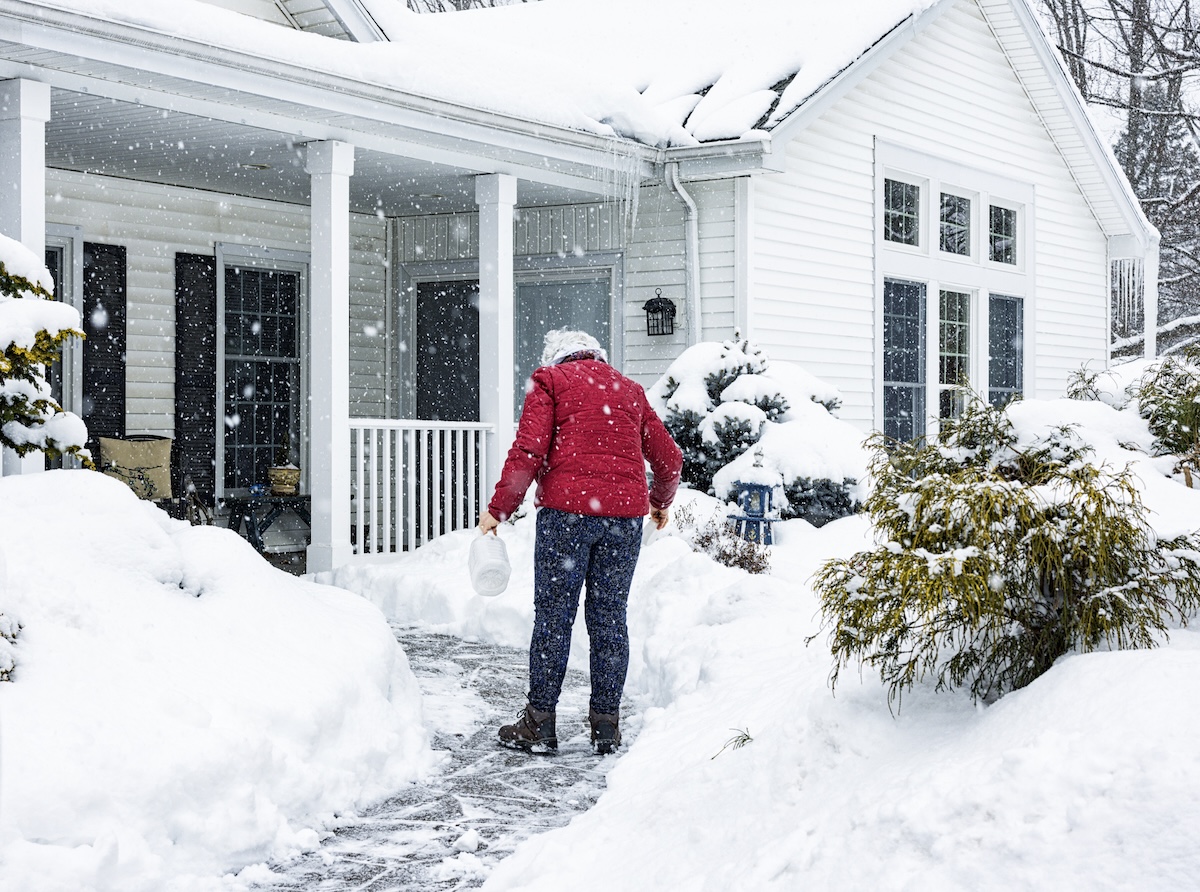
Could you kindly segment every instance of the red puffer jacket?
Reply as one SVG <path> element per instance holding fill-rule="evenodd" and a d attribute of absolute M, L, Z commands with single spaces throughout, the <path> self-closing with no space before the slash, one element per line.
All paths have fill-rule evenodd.
<path fill-rule="evenodd" d="M 527 393 L 517 433 L 488 509 L 500 521 L 514 513 L 532 481 L 537 478 L 536 504 L 578 514 L 615 517 L 635 517 L 647 514 L 651 504 L 657 508 L 669 507 L 679 483 L 683 455 L 649 404 L 643 388 L 600 360 L 583 359 L 537 368 L 532 377 L 532 389 Z M 648 490 L 643 457 L 650 462 L 654 487 Z"/>

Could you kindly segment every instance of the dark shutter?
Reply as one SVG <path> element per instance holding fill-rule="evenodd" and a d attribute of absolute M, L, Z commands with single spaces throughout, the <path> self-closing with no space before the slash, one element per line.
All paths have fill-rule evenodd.
<path fill-rule="evenodd" d="M 101 436 L 121 437 L 125 435 L 126 380 L 126 250 L 124 246 L 84 243 L 83 324 L 86 338 L 83 344 L 83 416 L 89 432 L 88 448 L 98 457 L 97 438 Z"/>
<path fill-rule="evenodd" d="M 203 504 L 212 505 L 215 498 L 216 416 L 216 260 L 211 256 L 177 253 L 176 257 L 175 424 L 177 478 L 182 488 L 182 476 L 189 475 Z"/>

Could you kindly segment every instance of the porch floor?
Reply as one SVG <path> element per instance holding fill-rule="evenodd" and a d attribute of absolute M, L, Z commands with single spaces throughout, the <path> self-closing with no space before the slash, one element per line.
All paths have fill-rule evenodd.
<path fill-rule="evenodd" d="M 585 673 L 569 671 L 558 708 L 560 747 L 558 756 L 533 756 L 500 747 L 495 739 L 498 725 L 512 720 L 525 700 L 528 653 L 394 625 L 395 634 L 407 653 L 425 700 L 425 712 L 434 736 L 433 747 L 449 756 L 439 773 L 356 816 L 345 818 L 319 850 L 288 863 L 272 865 L 278 880 L 252 887 L 259 890 L 329 892 L 404 890 L 439 892 L 479 888 L 496 864 L 529 837 L 564 825 L 592 805 L 604 790 L 606 774 L 619 756 L 598 757 L 591 753 L 586 718 L 589 688 Z M 641 726 L 639 714 L 623 715 L 622 732 L 628 746 Z M 463 834 L 478 835 L 478 848 L 472 852 Z M 469 710 L 470 721 L 464 724 L 464 710 Z"/>

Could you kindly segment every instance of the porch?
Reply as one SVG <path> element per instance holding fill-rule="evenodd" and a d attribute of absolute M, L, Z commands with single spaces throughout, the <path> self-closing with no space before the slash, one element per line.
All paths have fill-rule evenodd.
<path fill-rule="evenodd" d="M 168 435 L 180 446 L 191 474 L 206 476 L 213 498 L 258 476 L 264 456 L 285 441 L 298 459 L 312 506 L 309 570 L 331 569 L 354 554 L 407 549 L 445 531 L 473 524 L 511 436 L 517 409 L 518 276 L 541 276 L 547 266 L 571 267 L 566 278 L 603 281 L 612 343 L 621 344 L 621 274 L 608 255 L 599 273 L 593 243 L 562 232 L 532 260 L 518 255 L 523 236 L 516 212 L 590 206 L 595 240 L 614 224 L 596 225 L 596 206 L 620 217 L 619 171 L 633 184 L 652 173 L 651 150 L 573 133 L 559 133 L 440 106 L 416 108 L 400 93 L 308 73 L 280 95 L 282 79 L 247 76 L 228 86 L 229 57 L 200 46 L 186 65 L 155 34 L 80 33 L 66 13 L 29 23 L 43 49 L 38 65 L 0 53 L 0 168 L 16 187 L 0 196 L 0 229 L 40 254 L 56 250 L 62 298 L 80 307 L 89 339 L 66 361 L 64 403 L 87 420 L 95 435 Z M 413 371 L 414 348 L 430 339 L 415 305 L 430 282 L 471 281 L 476 342 L 471 353 L 473 387 L 456 395 L 461 412 L 428 407 L 426 380 L 438 378 L 437 367 Z M 455 256 L 402 259 L 404 221 L 432 216 L 469 221 L 471 251 Z M 236 330 L 235 278 L 247 269 L 268 278 L 295 277 L 295 295 L 243 313 L 252 337 Z M 3 473 L 35 473 L 40 460 L 4 456 Z M 112 377 L 102 394 L 85 392 L 106 362 Z M 115 64 L 111 47 L 127 43 L 130 54 Z M 293 336 L 281 321 L 294 308 L 298 322 Z M 328 107 L 335 99 L 342 115 L 331 125 Z M 152 89 L 141 82 L 148 71 L 158 72 Z"/>

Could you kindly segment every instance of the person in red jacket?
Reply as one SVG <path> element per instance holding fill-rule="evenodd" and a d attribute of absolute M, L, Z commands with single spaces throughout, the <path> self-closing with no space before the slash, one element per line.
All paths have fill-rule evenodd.
<path fill-rule="evenodd" d="M 586 332 L 558 330 L 546 334 L 541 366 L 532 374 L 516 436 L 487 510 L 480 516 L 480 531 L 490 533 L 519 507 L 530 484 L 537 480 L 536 501 L 538 508 L 535 550 L 535 618 L 530 650 L 530 684 L 527 703 L 515 723 L 499 728 L 501 743 L 537 753 L 557 750 L 556 707 L 566 670 L 572 629 L 582 587 L 586 582 L 585 617 L 590 643 L 591 694 L 589 713 L 593 750 L 605 754 L 620 745 L 619 706 L 630 657 L 625 609 L 641 543 L 643 519 L 648 512 L 658 530 L 666 526 L 682 468 L 682 454 L 651 406 L 642 387 L 610 366 L 601 345 Z M 647 484 L 644 462 L 650 462 L 653 486 Z"/>

